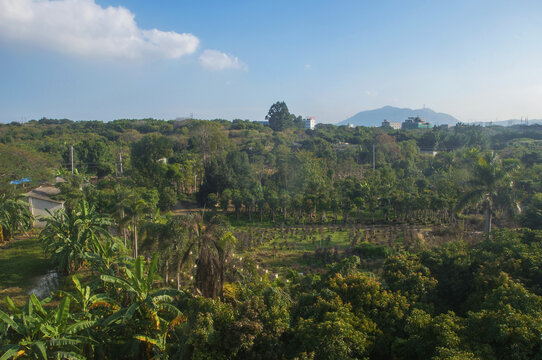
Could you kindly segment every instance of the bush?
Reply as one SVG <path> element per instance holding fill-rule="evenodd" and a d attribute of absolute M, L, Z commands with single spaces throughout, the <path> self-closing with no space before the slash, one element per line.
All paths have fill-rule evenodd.
<path fill-rule="evenodd" d="M 352 250 L 352 253 L 362 258 L 372 258 L 370 259 L 379 258 L 385 258 L 391 253 L 391 249 L 384 245 L 378 245 L 372 244 L 368 242 L 362 242 Z"/>

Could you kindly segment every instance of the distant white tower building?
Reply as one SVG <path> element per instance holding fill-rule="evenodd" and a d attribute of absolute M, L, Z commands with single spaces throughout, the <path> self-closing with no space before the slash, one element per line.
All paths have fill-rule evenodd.
<path fill-rule="evenodd" d="M 311 117 L 304 119 L 303 120 L 304 124 L 306 129 L 309 129 L 314 130 L 316 124 L 315 119 L 312 115 Z"/>

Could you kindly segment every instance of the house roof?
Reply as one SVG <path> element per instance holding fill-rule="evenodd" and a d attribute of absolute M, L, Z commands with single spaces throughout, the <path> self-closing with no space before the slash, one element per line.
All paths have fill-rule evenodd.
<path fill-rule="evenodd" d="M 26 193 L 27 196 L 30 197 L 48 201 L 57 203 L 61 204 L 65 202 L 53 199 L 50 197 L 60 193 L 59 189 L 52 185 L 49 185 L 45 184 L 47 185 L 42 185 Z"/>

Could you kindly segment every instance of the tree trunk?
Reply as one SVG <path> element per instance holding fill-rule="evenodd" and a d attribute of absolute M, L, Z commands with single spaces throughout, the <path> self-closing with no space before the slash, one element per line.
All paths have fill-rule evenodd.
<path fill-rule="evenodd" d="M 489 202 L 489 201 L 486 202 L 485 213 L 485 230 L 488 240 L 490 237 L 490 236 L 492 225 L 492 215 L 491 206 Z"/>
<path fill-rule="evenodd" d="M 127 237 L 126 228 L 126 224 L 124 224 L 122 225 L 123 237 L 125 249 L 127 246 Z M 125 214 L 124 209 L 122 209 L 121 214 L 121 218 L 120 222 L 123 222 L 124 220 Z"/>
<path fill-rule="evenodd" d="M 177 261 L 176 272 L 176 280 L 177 290 L 180 290 L 180 268 L 181 260 Z"/>
<path fill-rule="evenodd" d="M 137 227 L 135 221 L 135 217 L 133 220 L 133 257 L 136 258 L 138 257 L 138 253 L 137 244 L 138 243 L 137 236 Z"/>
<path fill-rule="evenodd" d="M 167 258 L 165 261 L 165 272 L 164 277 L 166 285 L 169 283 L 169 262 Z"/>

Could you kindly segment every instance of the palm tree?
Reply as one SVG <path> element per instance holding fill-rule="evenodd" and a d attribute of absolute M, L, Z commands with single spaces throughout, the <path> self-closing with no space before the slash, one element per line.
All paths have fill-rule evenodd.
<path fill-rule="evenodd" d="M 477 161 L 473 168 L 473 174 L 472 178 L 469 182 L 470 190 L 466 192 L 456 205 L 456 211 L 460 211 L 470 204 L 478 205 L 482 204 L 484 208 L 485 226 L 485 232 L 489 238 L 492 227 L 492 219 L 495 207 L 499 203 L 499 199 L 507 199 L 506 204 L 501 201 L 500 205 L 505 206 L 509 206 L 513 203 L 509 196 L 503 196 L 503 194 L 511 194 L 511 189 L 513 184 L 510 177 L 513 171 L 517 168 L 517 164 L 513 163 L 505 165 L 495 153 L 491 152 L 484 155 L 478 156 Z"/>
<path fill-rule="evenodd" d="M 127 247 L 127 226 L 131 219 L 128 217 L 126 215 L 128 205 L 130 205 L 128 200 L 131 195 L 130 189 L 121 185 L 117 185 L 114 189 L 114 196 L 113 194 L 114 203 L 111 210 L 113 217 L 116 223 L 123 238 L 124 246 Z"/>
<path fill-rule="evenodd" d="M 191 257 L 193 248 L 197 247 L 197 240 L 200 230 L 201 219 L 196 215 L 186 215 L 184 216 L 169 216 L 161 221 L 146 224 L 145 229 L 147 235 L 142 247 L 148 251 L 155 252 L 159 252 L 160 258 L 163 262 L 164 280 L 166 284 L 169 283 L 169 275 L 171 268 L 175 268 L 177 287 L 178 291 L 180 288 L 180 276 L 181 270 L 184 265 Z M 170 267 L 170 263 L 175 266 Z"/>
<path fill-rule="evenodd" d="M 227 223 L 219 217 L 212 218 L 208 227 L 203 227 L 203 231 L 200 235 L 198 241 L 199 251 L 197 263 L 196 278 L 196 289 L 205 297 L 215 298 L 222 295 L 222 292 L 227 262 L 230 256 L 234 246 L 237 241 Z"/>
<path fill-rule="evenodd" d="M 28 203 L 24 201 L 11 197 L 5 194 L 0 194 L 0 243 L 10 240 L 15 233 L 29 229 L 32 225 L 33 217 L 29 209 Z"/>
<path fill-rule="evenodd" d="M 120 204 L 120 208 L 122 209 L 122 213 L 125 214 L 125 219 L 131 222 L 132 232 L 132 256 L 137 259 L 138 255 L 138 226 L 141 219 L 146 213 L 150 211 L 147 202 L 141 197 L 139 193 L 134 191 L 129 194 L 124 198 Z"/>

